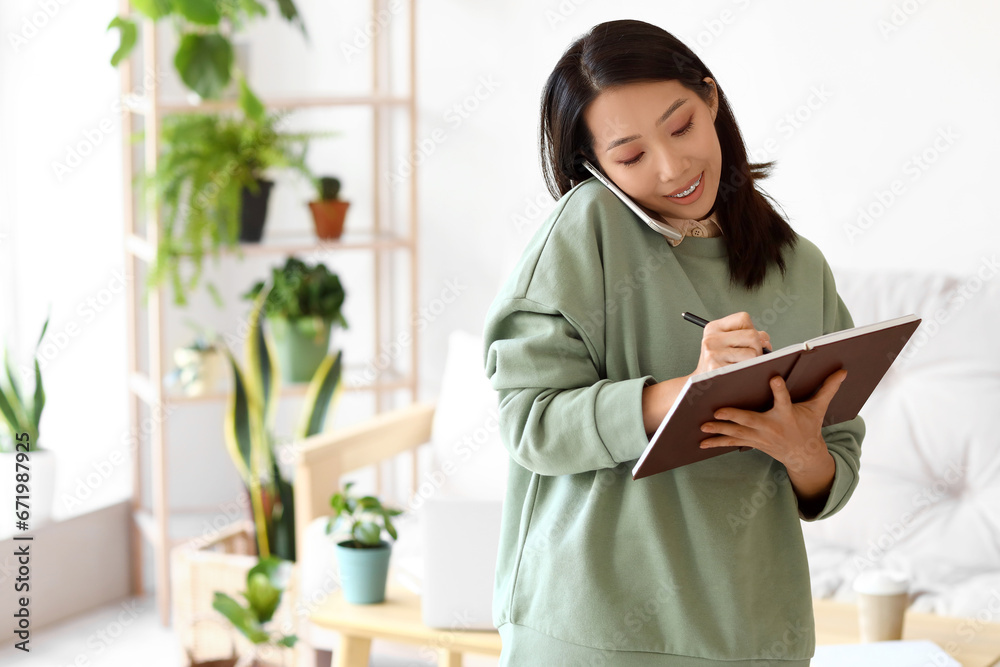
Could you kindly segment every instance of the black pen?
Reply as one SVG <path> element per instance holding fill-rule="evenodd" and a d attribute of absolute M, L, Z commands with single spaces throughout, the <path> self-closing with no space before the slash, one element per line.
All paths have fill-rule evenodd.
<path fill-rule="evenodd" d="M 709 321 L 705 319 L 686 311 L 682 313 L 682 317 L 686 320 L 695 324 L 703 328 L 707 325 Z M 771 352 L 771 350 L 762 347 L 763 353 L 766 354 Z"/>

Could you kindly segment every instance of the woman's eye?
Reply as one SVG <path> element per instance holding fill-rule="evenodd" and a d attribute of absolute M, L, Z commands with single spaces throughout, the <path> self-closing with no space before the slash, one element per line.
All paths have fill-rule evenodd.
<path fill-rule="evenodd" d="M 687 134 L 693 127 L 693 116 L 682 129 L 674 133 L 673 136 L 678 137 Z M 627 161 L 621 162 L 624 166 L 631 166 L 639 162 L 643 154 L 641 153 L 632 159 Z"/>
<path fill-rule="evenodd" d="M 674 136 L 682 136 L 690 131 L 693 126 L 693 117 L 687 124 L 686 126 L 677 132 L 674 133 Z"/>

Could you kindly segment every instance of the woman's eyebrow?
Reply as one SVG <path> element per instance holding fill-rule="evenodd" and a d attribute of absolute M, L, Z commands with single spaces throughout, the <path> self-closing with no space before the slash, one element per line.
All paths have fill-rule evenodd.
<path fill-rule="evenodd" d="M 687 98 L 682 98 L 675 101 L 660 117 L 655 123 L 655 126 L 659 126 L 664 122 L 680 107 L 687 102 Z M 632 135 L 627 137 L 621 138 L 614 140 L 606 147 L 605 152 L 607 152 L 620 145 L 641 137 L 641 135 Z"/>

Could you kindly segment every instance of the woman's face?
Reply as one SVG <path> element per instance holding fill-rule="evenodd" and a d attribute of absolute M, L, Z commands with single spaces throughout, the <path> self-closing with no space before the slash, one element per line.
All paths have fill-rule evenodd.
<path fill-rule="evenodd" d="M 721 150 L 714 124 L 718 106 L 718 96 L 713 94 L 712 104 L 708 105 L 696 94 L 675 80 L 629 84 L 604 91 L 585 109 L 584 118 L 594 139 L 593 150 L 604 172 L 620 189 L 649 211 L 674 219 L 700 219 L 706 217 L 714 204 L 718 191 L 722 166 Z M 684 197 L 672 196 L 687 193 Z"/>

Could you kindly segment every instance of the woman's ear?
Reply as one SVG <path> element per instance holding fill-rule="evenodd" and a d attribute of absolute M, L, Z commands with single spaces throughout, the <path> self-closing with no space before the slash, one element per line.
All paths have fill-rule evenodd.
<path fill-rule="evenodd" d="M 589 161 L 594 167 L 603 172 L 599 164 L 597 164 L 595 160 L 590 160 L 583 151 L 578 151 L 574 154 L 573 161 L 574 172 L 582 174 L 589 178 L 589 173 L 584 166 L 584 161 Z"/>
<path fill-rule="evenodd" d="M 702 80 L 711 87 L 711 99 L 709 105 L 713 121 L 714 122 L 717 116 L 719 103 L 718 92 L 717 87 L 713 79 L 706 77 Z"/>

